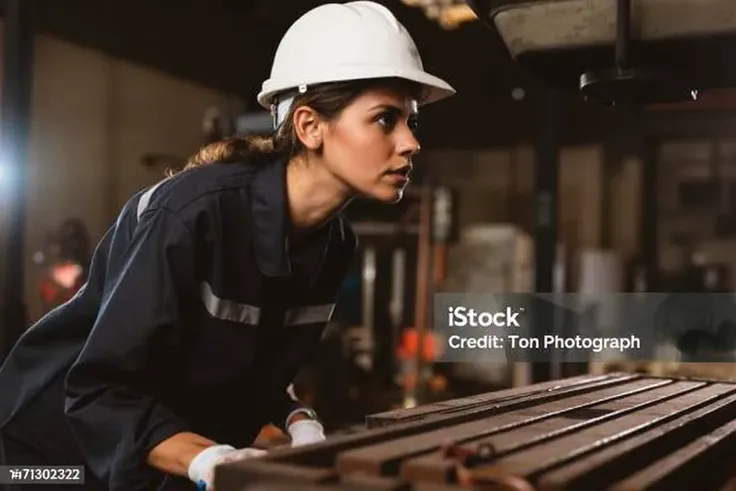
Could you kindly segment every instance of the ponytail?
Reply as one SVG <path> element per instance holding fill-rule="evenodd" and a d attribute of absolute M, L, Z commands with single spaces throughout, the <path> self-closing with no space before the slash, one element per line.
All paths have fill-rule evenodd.
<path fill-rule="evenodd" d="M 310 106 L 326 120 L 332 120 L 359 95 L 371 87 L 389 84 L 417 97 L 420 92 L 420 86 L 403 81 L 379 79 L 372 80 L 352 81 L 326 84 L 313 87 L 306 93 L 298 96 L 292 105 L 288 114 L 276 132 L 268 136 L 253 135 L 228 137 L 218 141 L 204 145 L 192 156 L 187 161 L 182 171 L 209 164 L 218 163 L 258 162 L 266 164 L 276 157 L 290 158 L 302 151 L 303 147 L 293 126 L 293 113 L 299 106 Z M 175 171 L 167 173 L 172 176 Z"/>
<path fill-rule="evenodd" d="M 275 148 L 274 137 L 270 136 L 250 135 L 245 136 L 235 136 L 227 137 L 221 140 L 204 145 L 193 155 L 188 159 L 182 171 L 205 165 L 216 163 L 233 163 L 247 161 L 260 160 L 260 158 L 270 156 L 277 153 Z"/>

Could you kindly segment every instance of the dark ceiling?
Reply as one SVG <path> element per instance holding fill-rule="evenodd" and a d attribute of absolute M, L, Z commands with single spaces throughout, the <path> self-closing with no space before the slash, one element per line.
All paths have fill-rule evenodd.
<path fill-rule="evenodd" d="M 215 88 L 239 94 L 255 105 L 255 96 L 263 79 L 268 75 L 272 56 L 281 36 L 298 16 L 324 1 L 310 0 L 138 0 L 114 1 L 84 0 L 35 0 L 37 25 L 40 31 L 129 60 L 154 67 L 177 76 Z M 536 111 L 534 91 L 518 71 L 494 32 L 477 21 L 448 32 L 425 17 L 422 10 L 405 6 L 398 0 L 378 0 L 390 8 L 409 29 L 418 45 L 426 68 L 449 81 L 458 91 L 458 97 L 427 108 L 423 124 L 431 146 L 481 146 L 512 141 L 531 132 Z M 523 86 L 528 96 L 524 102 L 515 102 L 510 94 L 516 86 Z"/>
<path fill-rule="evenodd" d="M 23 0 L 34 2 L 38 30 L 42 32 L 217 89 L 239 94 L 256 110 L 255 96 L 263 79 L 268 77 L 271 60 L 280 39 L 290 24 L 309 9 L 326 2 L 322 0 L 129 0 L 121 1 L 79 0 Z M 426 17 L 420 9 L 406 6 L 399 0 L 376 0 L 390 8 L 411 32 L 419 48 L 426 69 L 449 81 L 458 91 L 457 96 L 424 109 L 422 120 L 422 142 L 425 147 L 482 147 L 511 144 L 536 139 L 540 132 L 543 89 L 537 81 L 520 70 L 511 58 L 495 31 L 477 20 L 448 32 Z M 599 141 L 617 133 L 629 133 L 642 119 L 620 110 L 594 108 L 584 105 L 577 93 L 565 94 L 565 119 L 560 121 L 560 136 L 565 142 Z M 512 91 L 520 86 L 527 96 L 520 102 L 511 98 Z M 675 119 L 671 112 L 662 116 L 669 125 Z"/>
<path fill-rule="evenodd" d="M 74 43 L 103 51 L 120 58 L 152 67 L 201 84 L 240 95 L 256 110 L 255 96 L 263 79 L 267 78 L 273 54 L 281 37 L 292 22 L 309 9 L 326 2 L 322 0 L 132 0 L 119 1 L 81 0 L 23 0 L 34 2 L 38 30 Z M 422 121 L 423 147 L 483 147 L 512 144 L 537 138 L 542 119 L 540 111 L 543 90 L 537 82 L 519 69 L 494 31 L 478 21 L 447 31 L 428 19 L 420 9 L 408 7 L 399 0 L 376 0 L 390 8 L 412 33 L 427 69 L 450 82 L 458 91 L 457 96 L 424 109 Z M 640 118 L 615 110 L 588 107 L 581 102 L 578 93 L 565 94 L 566 119 L 561 122 L 561 138 L 567 142 L 596 141 L 619 132 L 627 132 Z M 523 88 L 527 96 L 521 101 L 514 100 L 510 94 L 517 87 Z M 671 113 L 664 117 L 669 123 L 673 118 Z"/>

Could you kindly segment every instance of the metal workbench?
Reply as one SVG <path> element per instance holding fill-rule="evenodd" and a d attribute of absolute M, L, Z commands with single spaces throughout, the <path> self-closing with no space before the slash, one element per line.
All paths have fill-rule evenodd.
<path fill-rule="evenodd" d="M 334 436 L 321 443 L 300 448 L 282 448 L 264 458 L 227 465 L 217 470 L 217 491 L 363 490 L 458 491 L 465 489 L 532 491 L 570 490 L 591 491 L 676 490 L 725 491 L 736 467 L 736 384 L 728 382 L 662 377 L 631 373 L 593 374 L 368 416 L 368 429 L 357 434 Z"/>

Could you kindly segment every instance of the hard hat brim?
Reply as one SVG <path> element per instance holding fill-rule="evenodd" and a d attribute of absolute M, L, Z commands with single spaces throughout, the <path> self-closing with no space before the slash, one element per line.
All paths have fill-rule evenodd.
<path fill-rule="evenodd" d="M 456 90 L 443 80 L 422 70 L 411 69 L 399 70 L 394 67 L 384 67 L 376 66 L 356 65 L 354 66 L 342 67 L 329 69 L 318 72 L 330 75 L 322 77 L 318 80 L 276 80 L 272 78 L 263 82 L 261 91 L 257 97 L 258 102 L 262 107 L 269 109 L 274 97 L 280 93 L 291 91 L 301 86 L 308 86 L 334 82 L 340 82 L 387 78 L 399 78 L 420 84 L 425 89 L 422 99 L 418 101 L 419 105 L 425 105 L 439 101 L 455 94 Z"/>

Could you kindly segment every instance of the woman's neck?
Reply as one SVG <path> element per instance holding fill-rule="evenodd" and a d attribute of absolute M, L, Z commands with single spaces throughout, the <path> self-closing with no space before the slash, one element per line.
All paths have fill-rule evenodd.
<path fill-rule="evenodd" d="M 308 164 L 296 157 L 287 165 L 286 180 L 287 198 L 292 226 L 297 230 L 308 230 L 318 226 L 327 221 L 349 201 L 349 194 L 343 185 L 330 173 L 322 166 L 315 163 Z"/>

